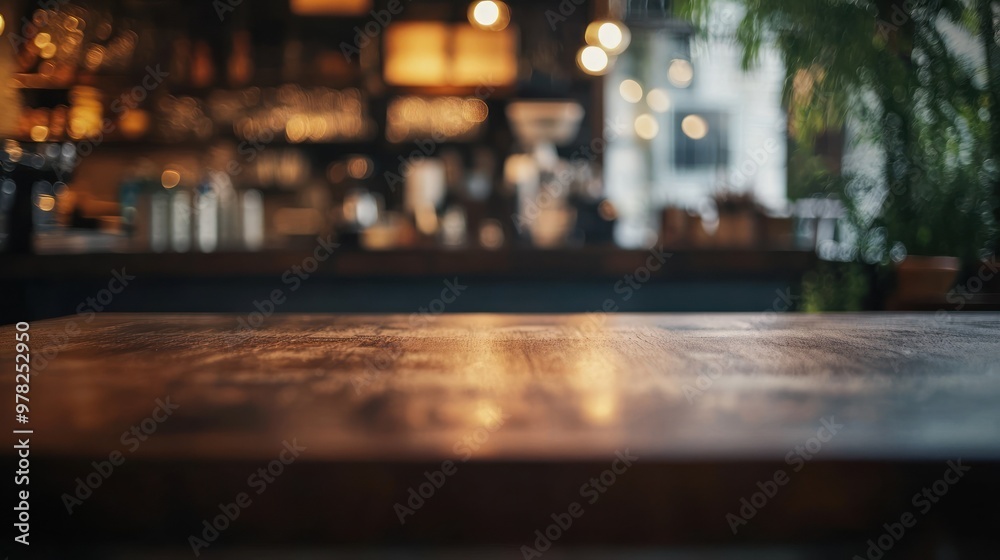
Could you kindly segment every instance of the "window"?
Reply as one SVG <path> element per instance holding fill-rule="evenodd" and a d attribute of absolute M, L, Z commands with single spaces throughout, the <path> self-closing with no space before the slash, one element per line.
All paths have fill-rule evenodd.
<path fill-rule="evenodd" d="M 719 112 L 693 112 L 689 113 L 677 113 L 675 120 L 674 141 L 674 165 L 679 169 L 726 165 L 728 161 L 728 131 L 726 115 Z"/>

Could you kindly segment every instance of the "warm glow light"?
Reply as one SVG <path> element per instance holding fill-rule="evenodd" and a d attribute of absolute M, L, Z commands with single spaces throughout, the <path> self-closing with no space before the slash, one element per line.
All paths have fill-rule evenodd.
<path fill-rule="evenodd" d="M 179 184 L 180 180 L 180 174 L 178 171 L 171 169 L 167 169 L 162 172 L 161 177 L 161 183 L 164 188 L 170 189 L 175 187 Z"/>
<path fill-rule="evenodd" d="M 688 115 L 682 120 L 681 125 L 682 132 L 691 139 L 699 140 L 705 137 L 708 133 L 709 129 L 708 124 L 705 119 L 698 115 Z"/>
<path fill-rule="evenodd" d="M 490 0 L 480 0 L 470 5 L 468 15 L 469 21 L 472 25 L 481 29 L 496 31 L 506 28 L 510 19 L 510 14 L 509 9 L 506 4 L 500 1 Z"/>
<path fill-rule="evenodd" d="M 106 50 L 101 45 L 93 45 L 87 52 L 85 58 L 85 64 L 88 69 L 93 70 L 97 69 L 102 64 Z"/>
<path fill-rule="evenodd" d="M 587 44 L 600 47 L 610 54 L 615 55 L 624 52 L 630 43 L 631 35 L 629 30 L 623 23 L 616 21 L 595 21 L 588 25 L 585 34 L 585 39 Z"/>
<path fill-rule="evenodd" d="M 485 249 L 495 250 L 501 248 L 504 242 L 504 234 L 502 225 L 499 221 L 492 219 L 483 223 L 480 230 L 479 237 L 480 243 Z"/>
<path fill-rule="evenodd" d="M 317 209 L 311 208 L 281 208 L 275 211 L 273 222 L 274 230 L 281 235 L 313 235 L 317 233 L 322 226 L 322 217 Z"/>
<path fill-rule="evenodd" d="M 598 47 L 592 46 L 588 46 L 581 49 L 578 54 L 578 65 L 586 72 L 593 75 L 597 75 L 605 73 L 609 68 L 609 58 L 606 52 Z"/>
<path fill-rule="evenodd" d="M 49 59 L 56 55 L 57 49 L 56 45 L 50 42 L 43 46 L 40 50 L 40 54 L 41 58 L 45 59 Z"/>
<path fill-rule="evenodd" d="M 388 27 L 386 31 L 384 74 L 386 82 L 394 85 L 417 86 L 438 86 L 447 84 L 448 66 L 448 29 L 444 24 L 435 22 L 404 22 Z"/>
<path fill-rule="evenodd" d="M 486 30 L 465 24 L 448 25 L 443 23 L 419 21 L 394 23 L 386 29 L 384 75 L 387 84 L 402 86 L 449 86 L 477 88 L 481 86 L 510 86 L 517 80 L 517 35 L 510 29 L 502 31 Z"/>
<path fill-rule="evenodd" d="M 5 21 L 2 15 L 0 15 L 0 35 L 2 35 L 5 29 Z"/>
<path fill-rule="evenodd" d="M 410 139 L 425 138 L 430 135 L 441 135 L 452 139 L 469 138 L 479 133 L 483 127 L 488 115 L 488 106 L 480 99 L 472 97 L 466 98 L 451 96 L 425 98 L 418 96 L 404 96 L 390 100 L 386 114 L 386 140 L 396 143 Z"/>
<path fill-rule="evenodd" d="M 653 111 L 661 113 L 667 112 L 670 108 L 671 104 L 668 94 L 662 89 L 656 88 L 648 92 L 646 99 L 648 105 Z"/>
<path fill-rule="evenodd" d="M 38 142 L 42 142 L 46 140 L 49 134 L 49 130 L 47 126 L 41 125 L 35 125 L 30 130 L 30 137 L 32 141 Z"/>
<path fill-rule="evenodd" d="M 290 0 L 290 5 L 292 13 L 299 15 L 346 16 L 368 16 L 372 6 L 372 0 Z"/>
<path fill-rule="evenodd" d="M 353 156 L 348 162 L 347 170 L 350 176 L 355 179 L 366 179 L 371 175 L 373 168 L 373 164 L 369 158 L 362 156 Z"/>
<path fill-rule="evenodd" d="M 83 118 L 77 117 L 70 120 L 69 132 L 69 136 L 74 139 L 79 139 L 83 137 L 87 128 L 87 121 Z"/>
<path fill-rule="evenodd" d="M 18 142 L 11 140 L 7 140 L 4 144 L 3 150 L 6 152 L 11 161 L 16 162 L 22 158 L 23 154 L 23 150 Z M 7 194 L 11 194 L 13 190 L 8 191 L 7 188 L 13 188 L 14 182 L 9 179 L 3 183 L 4 191 Z"/>
<path fill-rule="evenodd" d="M 635 120 L 634 126 L 636 134 L 641 138 L 645 140 L 650 140 L 656 137 L 659 131 L 658 123 L 653 115 L 646 113 L 638 116 Z"/>
<path fill-rule="evenodd" d="M 477 98 L 470 98 L 465 101 L 463 105 L 463 118 L 469 122 L 480 123 L 485 121 L 489 112 L 488 107 L 485 102 Z"/>
<path fill-rule="evenodd" d="M 587 418 L 592 422 L 596 424 L 607 424 L 615 417 L 617 410 L 617 400 L 613 393 L 601 392 L 597 392 L 584 399 L 583 404 L 583 410 Z"/>
<path fill-rule="evenodd" d="M 608 22 L 601 25 L 598 30 L 598 39 L 601 46 L 608 50 L 613 50 L 618 48 L 621 44 L 623 40 L 623 34 L 621 28 L 615 23 Z"/>
<path fill-rule="evenodd" d="M 512 85 L 517 79 L 517 60 L 518 38 L 513 29 L 503 30 L 496 28 L 489 30 L 483 30 L 467 25 L 457 25 L 453 27 L 452 59 L 449 79 L 450 85 L 470 87 Z"/>
<path fill-rule="evenodd" d="M 497 405 L 483 403 L 479 405 L 476 410 L 475 416 L 477 421 L 484 426 L 491 426 L 500 416 L 502 412 L 501 408 Z"/>
<path fill-rule="evenodd" d="M 495 24 L 499 18 L 500 11 L 495 1 L 490 0 L 486 0 L 473 3 L 470 10 L 472 17 L 470 22 L 485 27 Z"/>
<path fill-rule="evenodd" d="M 433 207 L 420 206 L 416 211 L 414 218 L 418 230 L 425 235 L 432 235 L 438 230 L 438 219 L 435 211 Z"/>
<path fill-rule="evenodd" d="M 131 109 L 123 112 L 119 121 L 122 133 L 126 138 L 135 139 L 144 135 L 148 130 L 150 126 L 151 120 L 150 114 L 146 111 L 141 109 Z"/>
<path fill-rule="evenodd" d="M 684 59 L 673 59 L 669 66 L 667 75 L 670 83 L 679 88 L 688 88 L 693 81 L 694 73 L 693 67 L 689 61 Z"/>
<path fill-rule="evenodd" d="M 40 209 L 47 212 L 52 210 L 55 206 L 55 197 L 48 195 L 40 195 L 38 198 L 37 205 Z"/>
<path fill-rule="evenodd" d="M 43 32 L 37 34 L 34 40 L 34 45 L 40 49 L 51 43 L 51 34 Z"/>
<path fill-rule="evenodd" d="M 628 79 L 621 82 L 619 89 L 621 95 L 628 103 L 637 103 L 643 98 L 643 91 L 641 85 L 634 80 Z"/>
<path fill-rule="evenodd" d="M 309 133 L 308 122 L 302 115 L 293 115 L 288 121 L 285 126 L 286 139 L 293 143 L 299 143 L 306 139 Z"/>

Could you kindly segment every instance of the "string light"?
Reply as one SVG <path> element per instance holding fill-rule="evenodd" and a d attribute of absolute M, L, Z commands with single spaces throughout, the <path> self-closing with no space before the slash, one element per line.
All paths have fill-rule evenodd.
<path fill-rule="evenodd" d="M 510 11 L 508 7 L 504 2 L 495 0 L 479 0 L 470 5 L 468 13 L 469 22 L 475 27 L 486 30 L 497 31 L 505 29 L 509 23 L 510 19 Z"/>
<path fill-rule="evenodd" d="M 585 39 L 587 44 L 600 47 L 611 55 L 616 55 L 625 51 L 630 44 L 631 36 L 629 29 L 621 22 L 606 20 L 595 21 L 588 25 L 585 35 Z"/>
<path fill-rule="evenodd" d="M 590 75 L 601 75 L 607 72 L 610 68 L 610 60 L 607 53 L 601 48 L 594 46 L 586 46 L 579 51 L 577 58 L 577 62 L 580 68 Z"/>

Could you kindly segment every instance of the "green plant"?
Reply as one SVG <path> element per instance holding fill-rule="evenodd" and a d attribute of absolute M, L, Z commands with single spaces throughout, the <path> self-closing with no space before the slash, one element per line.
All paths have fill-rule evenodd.
<path fill-rule="evenodd" d="M 865 267 L 859 263 L 832 263 L 826 262 L 819 265 L 816 269 L 809 272 L 804 276 L 802 284 L 802 299 L 801 310 L 809 313 L 835 311 L 860 311 L 864 309 L 865 300 L 870 291 L 870 281 Z"/>
<path fill-rule="evenodd" d="M 859 235 L 859 259 L 885 264 L 906 254 L 951 255 L 970 261 L 996 248 L 997 199 L 1000 194 L 1000 61 L 994 20 L 1000 17 L 1000 1 L 983 0 L 739 0 L 745 11 L 733 37 L 742 48 L 744 68 L 753 67 L 765 42 L 773 43 L 785 61 L 787 75 L 783 96 L 789 115 L 789 132 L 799 149 L 806 149 L 821 132 L 845 127 L 852 133 L 855 151 L 875 150 L 879 164 L 876 172 L 848 172 L 841 181 L 825 181 L 802 153 L 803 175 L 818 185 L 843 188 L 842 197 Z M 680 0 L 677 12 L 703 27 L 716 3 L 711 0 Z"/>

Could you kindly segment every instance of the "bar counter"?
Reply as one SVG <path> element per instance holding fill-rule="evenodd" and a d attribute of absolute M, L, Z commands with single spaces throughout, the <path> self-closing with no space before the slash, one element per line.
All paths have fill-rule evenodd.
<path fill-rule="evenodd" d="M 595 247 L 556 250 L 510 249 L 491 251 L 476 249 L 402 249 L 371 251 L 338 247 L 315 271 L 316 276 L 347 279 L 379 277 L 418 277 L 459 275 L 503 278 L 572 280 L 581 277 L 607 279 L 633 272 L 644 264 L 651 252 L 640 250 L 625 250 L 615 247 Z M 279 276 L 290 267 L 312 256 L 314 247 L 254 252 L 187 253 L 113 252 L 69 252 L 28 255 L 0 254 L 0 280 L 67 278 L 105 278 L 110 270 L 124 266 L 137 275 L 153 278 L 224 278 L 254 276 Z M 664 279 L 715 279 L 721 276 L 758 279 L 776 279 L 798 278 L 818 262 L 815 251 L 793 250 L 719 249 L 697 250 L 662 247 L 656 250 L 669 254 L 669 265 L 655 276 Z"/>
<path fill-rule="evenodd" d="M 594 247 L 578 249 L 548 250 L 515 249 L 492 251 L 470 249 L 365 251 L 338 246 L 324 261 L 314 259 L 315 247 L 257 252 L 187 253 L 119 253 L 0 255 L 0 289 L 13 296 L 0 300 L 0 320 L 47 319 L 76 313 L 80 302 L 106 288 L 109 280 L 122 271 L 135 278 L 123 293 L 116 295 L 104 311 L 149 313 L 182 312 L 248 313 L 254 310 L 252 303 L 277 288 L 296 288 L 282 307 L 282 312 L 377 313 L 411 313 L 440 290 L 444 280 L 468 282 L 471 288 L 449 307 L 448 312 L 555 312 L 576 313 L 597 310 L 606 296 L 618 297 L 615 284 L 639 273 L 644 289 L 634 297 L 619 301 L 621 311 L 759 311 L 771 308 L 777 293 L 800 293 L 801 278 L 818 263 L 814 252 L 787 250 L 686 250 L 666 248 L 646 251 Z"/>
<path fill-rule="evenodd" d="M 593 314 L 571 315 L 430 314 L 426 315 L 270 315 L 250 329 L 247 315 L 186 314 L 77 316 L 32 323 L 31 414 L 32 490 L 41 534 L 48 528 L 77 544 L 119 539 L 185 550 L 187 536 L 247 487 L 247 475 L 301 448 L 284 470 L 227 531 L 225 538 L 268 545 L 493 543 L 516 551 L 576 499 L 583 484 L 611 467 L 620 475 L 562 538 L 558 546 L 629 543 L 646 545 L 765 544 L 796 538 L 808 543 L 838 535 L 837 543 L 856 553 L 908 508 L 913 495 L 939 478 L 955 463 L 972 467 L 920 521 L 925 530 L 899 546 L 909 551 L 947 541 L 973 551 L 1000 521 L 996 508 L 981 508 L 984 499 L 1000 496 L 1000 314 Z M 781 469 L 789 482 L 734 535 L 727 517 Z M 115 451 L 125 459 L 82 503 L 66 506 L 66 496 Z M 445 483 L 401 521 L 399 505 L 439 471 L 448 473 Z M 14 327 L 3 326 L 0 360 L 13 364 Z M 13 395 L 14 375 L 3 382 Z"/>

